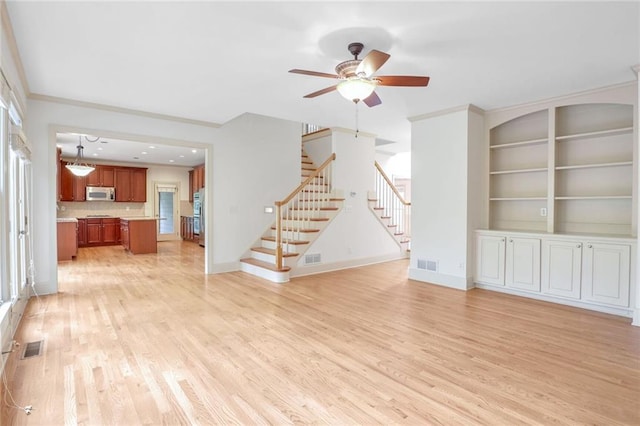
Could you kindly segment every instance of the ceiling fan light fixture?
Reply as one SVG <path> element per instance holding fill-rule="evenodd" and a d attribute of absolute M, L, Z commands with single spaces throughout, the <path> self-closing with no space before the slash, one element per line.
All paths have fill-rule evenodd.
<path fill-rule="evenodd" d="M 338 92 L 346 99 L 355 102 L 365 99 L 372 94 L 376 86 L 375 82 L 366 79 L 358 78 L 353 78 L 342 81 L 337 86 Z"/>
<path fill-rule="evenodd" d="M 86 176 L 94 170 L 95 170 L 95 167 L 88 165 L 84 160 L 83 156 L 82 135 L 79 138 L 79 144 L 77 147 L 77 155 L 73 163 L 69 164 L 65 166 L 73 175 L 82 177 Z"/>

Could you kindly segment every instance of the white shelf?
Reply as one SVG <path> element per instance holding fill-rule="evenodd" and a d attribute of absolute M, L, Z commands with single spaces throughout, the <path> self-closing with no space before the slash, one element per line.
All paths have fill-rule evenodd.
<path fill-rule="evenodd" d="M 491 145 L 489 149 L 494 149 L 509 148 L 523 146 L 534 145 L 538 144 L 547 143 L 548 142 L 548 138 L 542 138 L 540 139 L 535 139 L 523 141 L 514 142 L 502 144 Z"/>
<path fill-rule="evenodd" d="M 623 162 L 602 163 L 590 164 L 577 165 L 565 166 L 557 166 L 555 170 L 563 170 L 580 169 L 591 168 L 610 167 L 629 166 L 633 165 L 633 161 L 627 161 Z"/>
<path fill-rule="evenodd" d="M 559 196 L 555 197 L 555 200 L 601 200 L 622 199 L 630 199 L 633 197 L 630 195 L 612 195 L 608 196 L 604 195 L 602 196 Z"/>
<path fill-rule="evenodd" d="M 496 197 L 488 199 L 491 201 L 539 201 L 543 200 L 546 201 L 548 197 Z"/>
<path fill-rule="evenodd" d="M 491 175 L 512 174 L 520 173 L 543 172 L 549 171 L 548 170 L 548 168 L 544 167 L 545 168 L 540 168 L 520 169 L 512 170 L 498 171 L 494 171 L 490 172 Z"/>
<path fill-rule="evenodd" d="M 619 128 L 607 130 L 591 132 L 587 132 L 560 136 L 556 136 L 556 141 L 562 141 L 584 139 L 594 138 L 608 136 L 614 136 L 624 134 L 631 134 L 633 131 L 633 127 L 622 127 L 624 128 Z"/>

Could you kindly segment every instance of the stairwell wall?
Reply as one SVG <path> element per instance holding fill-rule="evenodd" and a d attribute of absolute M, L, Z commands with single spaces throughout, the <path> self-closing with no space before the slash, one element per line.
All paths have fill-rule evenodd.
<path fill-rule="evenodd" d="M 211 273 L 239 270 L 239 259 L 245 256 L 255 241 L 275 220 L 275 214 L 264 213 L 264 206 L 274 206 L 274 202 L 283 199 L 300 183 L 300 142 L 301 134 L 300 123 L 247 113 L 237 117 L 220 127 L 213 149 L 212 179 L 207 178 L 207 184 L 212 183 L 212 203 L 206 201 L 208 207 L 213 209 L 213 215 L 206 215 L 214 221 L 211 228 L 207 223 L 207 232 L 213 232 L 213 267 Z"/>
<path fill-rule="evenodd" d="M 298 260 L 297 267 L 293 275 L 300 275 L 357 266 L 389 260 L 403 258 L 403 254 L 395 241 L 381 225 L 368 206 L 368 192 L 374 190 L 374 175 L 375 141 L 373 136 L 362 132 L 355 138 L 354 131 L 334 128 L 331 132 L 331 148 L 336 154 L 336 159 L 333 165 L 333 187 L 342 191 L 345 199 L 343 208 L 313 244 L 309 248 L 306 253 L 311 254 L 321 253 L 322 263 L 314 265 L 305 265 L 304 258 Z"/>

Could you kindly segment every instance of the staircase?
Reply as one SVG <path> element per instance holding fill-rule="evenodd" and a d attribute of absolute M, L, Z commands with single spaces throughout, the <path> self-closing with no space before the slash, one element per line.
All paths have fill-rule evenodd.
<path fill-rule="evenodd" d="M 375 191 L 369 194 L 368 200 L 370 208 L 387 231 L 395 240 L 402 250 L 409 252 L 410 248 L 411 203 L 404 200 L 395 186 L 385 173 L 379 164 L 375 161 Z"/>
<path fill-rule="evenodd" d="M 299 259 L 341 209 L 344 199 L 336 196 L 336 192 L 331 186 L 331 166 L 336 157 L 334 153 L 318 168 L 302 149 L 301 156 L 301 184 L 284 200 L 276 202 L 276 221 L 252 247 L 246 257 L 240 260 L 241 270 L 278 283 L 288 282 L 291 269 L 295 267 Z"/>

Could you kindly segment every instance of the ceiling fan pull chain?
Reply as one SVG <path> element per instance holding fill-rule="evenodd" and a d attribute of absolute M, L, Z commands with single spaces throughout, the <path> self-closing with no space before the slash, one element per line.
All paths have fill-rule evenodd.
<path fill-rule="evenodd" d="M 358 138 L 359 128 L 359 118 L 358 105 L 358 101 L 356 100 L 354 101 L 355 105 L 355 128 L 356 126 L 355 136 L 356 140 Z"/>

